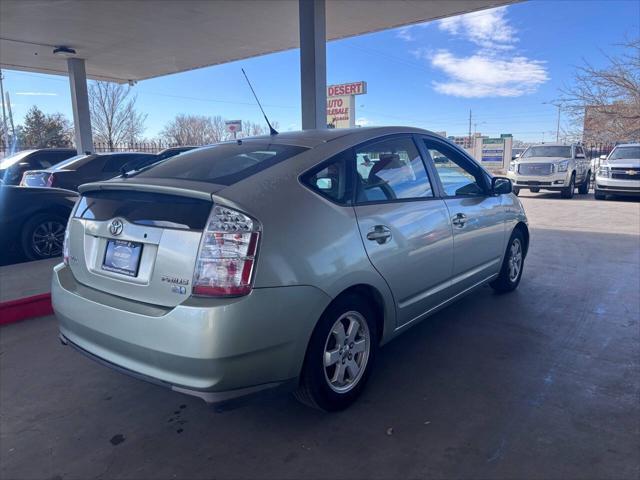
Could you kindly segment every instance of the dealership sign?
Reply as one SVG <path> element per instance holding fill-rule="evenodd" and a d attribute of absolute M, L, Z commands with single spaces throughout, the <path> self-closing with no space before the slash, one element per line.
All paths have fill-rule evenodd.
<path fill-rule="evenodd" d="M 365 94 L 367 90 L 367 84 L 363 81 L 351 83 L 327 86 L 327 124 L 335 128 L 349 128 L 355 126 L 355 95 Z"/>
<path fill-rule="evenodd" d="M 482 162 L 503 162 L 505 145 L 504 138 L 484 138 L 482 142 Z"/>

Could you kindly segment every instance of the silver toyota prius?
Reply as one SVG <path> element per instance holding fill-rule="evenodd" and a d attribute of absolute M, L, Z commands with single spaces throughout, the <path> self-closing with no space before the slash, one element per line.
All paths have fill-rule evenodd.
<path fill-rule="evenodd" d="M 196 149 L 113 180 L 80 186 L 81 195 L 69 219 L 64 248 L 64 262 L 55 267 L 52 288 L 53 307 L 60 323 L 60 340 L 105 365 L 219 406 L 278 387 L 293 389 L 298 399 L 311 406 L 330 411 L 346 408 L 358 397 L 368 379 L 379 347 L 459 297 L 488 282 L 498 292 L 510 292 L 519 285 L 530 238 L 524 211 L 507 178 L 493 177 L 460 148 L 433 133 L 415 128 L 383 127 L 345 130 L 311 130 L 244 139 Z"/>

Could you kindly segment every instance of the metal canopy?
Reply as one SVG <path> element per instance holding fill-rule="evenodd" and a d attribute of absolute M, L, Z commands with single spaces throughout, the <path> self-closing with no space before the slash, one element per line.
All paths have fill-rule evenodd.
<path fill-rule="evenodd" d="M 10 69 L 68 75 L 67 62 L 52 53 L 54 47 L 62 45 L 75 49 L 79 58 L 86 59 L 86 71 L 89 78 L 121 82 L 136 81 L 299 47 L 298 0 L 199 0 L 145 0 L 93 1 L 79 0 L 52 1 L 48 0 L 1 0 L 0 5 L 0 67 Z M 328 0 L 326 4 L 326 24 L 327 40 L 333 40 L 440 18 L 510 3 L 514 0 Z"/>

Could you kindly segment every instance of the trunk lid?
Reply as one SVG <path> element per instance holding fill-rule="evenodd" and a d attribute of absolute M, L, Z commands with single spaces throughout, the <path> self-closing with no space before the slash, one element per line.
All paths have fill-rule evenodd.
<path fill-rule="evenodd" d="M 127 181 L 132 179 L 122 179 L 117 181 L 83 185 L 80 190 L 82 195 L 69 226 L 69 265 L 77 281 L 92 288 L 131 300 L 168 307 L 176 306 L 191 295 L 191 285 L 202 232 L 213 205 L 211 193 L 194 187 L 193 182 L 174 182 L 174 186 L 157 185 L 152 183 Z M 212 190 L 212 185 L 207 183 L 207 189 Z"/>

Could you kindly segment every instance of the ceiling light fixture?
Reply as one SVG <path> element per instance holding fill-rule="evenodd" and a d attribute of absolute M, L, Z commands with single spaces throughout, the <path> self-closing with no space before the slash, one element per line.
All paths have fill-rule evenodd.
<path fill-rule="evenodd" d="M 76 54 L 76 50 L 72 48 L 64 46 L 58 46 L 53 49 L 53 54 L 61 57 L 66 58 L 74 57 Z"/>

